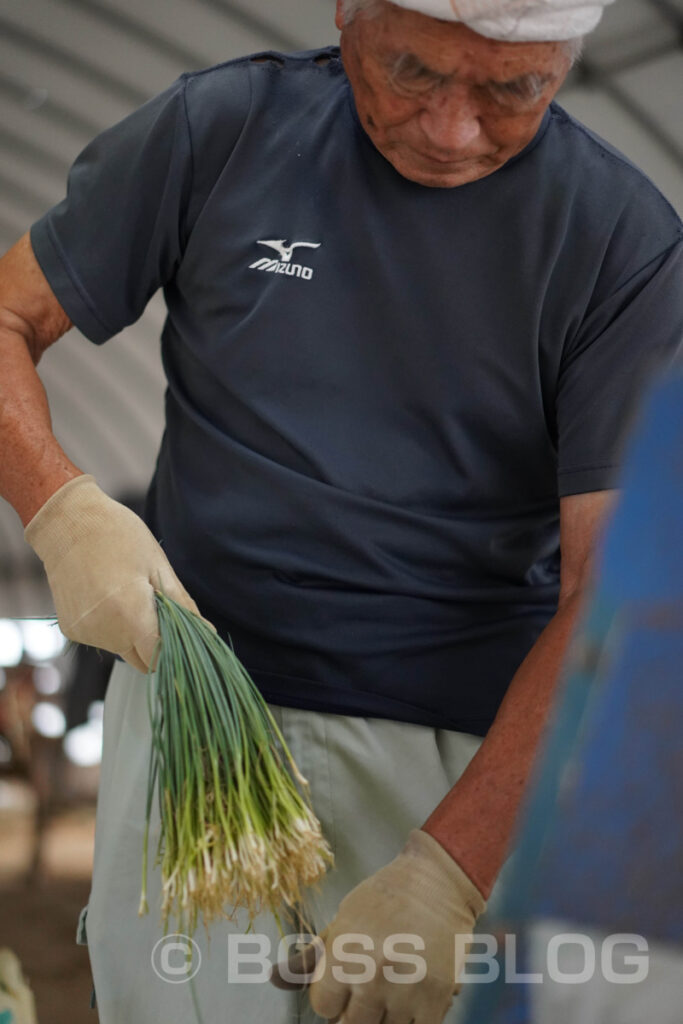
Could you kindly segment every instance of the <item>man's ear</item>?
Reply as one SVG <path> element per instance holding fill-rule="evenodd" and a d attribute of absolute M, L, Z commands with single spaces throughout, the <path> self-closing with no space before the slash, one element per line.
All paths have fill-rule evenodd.
<path fill-rule="evenodd" d="M 336 0 L 335 23 L 338 30 L 341 31 L 343 27 L 344 22 L 343 5 L 343 0 Z"/>

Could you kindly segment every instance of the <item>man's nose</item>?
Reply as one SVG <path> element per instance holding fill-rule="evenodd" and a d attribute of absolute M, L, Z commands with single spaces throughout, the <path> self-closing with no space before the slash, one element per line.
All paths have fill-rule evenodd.
<path fill-rule="evenodd" d="M 478 108 L 466 90 L 438 90 L 429 98 L 419 115 L 419 124 L 428 142 L 436 149 L 445 153 L 455 153 L 467 148 L 482 134 Z"/>

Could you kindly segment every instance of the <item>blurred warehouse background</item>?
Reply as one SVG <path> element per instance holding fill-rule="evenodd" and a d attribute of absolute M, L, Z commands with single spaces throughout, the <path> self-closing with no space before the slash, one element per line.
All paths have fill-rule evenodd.
<path fill-rule="evenodd" d="M 74 916 L 87 894 L 101 734 L 101 707 L 110 662 L 97 654 L 67 653 L 57 626 L 32 620 L 52 614 L 51 598 L 39 563 L 25 543 L 17 514 L 0 499 L 0 945 L 12 944 L 20 954 L 38 996 L 39 1016 L 54 1023 L 94 1019 L 87 1009 L 89 982 L 86 954 L 73 946 Z M 63 197 L 68 167 L 89 139 L 168 86 L 182 71 L 197 69 L 254 51 L 304 49 L 337 41 L 331 0 L 0 0 L 0 250 L 5 251 L 45 210 Z M 683 0 L 618 0 L 606 13 L 560 96 L 560 103 L 644 169 L 678 210 L 683 212 Z M 108 345 L 98 349 L 73 330 L 39 367 L 50 399 L 56 433 L 66 452 L 113 496 L 135 505 L 150 478 L 162 429 L 163 380 L 158 341 L 165 311 L 158 294 L 141 320 Z"/>

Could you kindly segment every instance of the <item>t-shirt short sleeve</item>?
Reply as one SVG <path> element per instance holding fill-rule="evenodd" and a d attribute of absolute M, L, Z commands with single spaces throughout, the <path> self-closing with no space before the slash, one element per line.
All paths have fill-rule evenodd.
<path fill-rule="evenodd" d="M 558 442 L 558 490 L 560 496 L 606 489 L 613 486 L 621 455 L 622 444 L 637 409 L 639 395 L 643 392 L 644 382 L 680 354 L 683 341 L 683 240 L 679 240 L 617 286 L 590 311 L 578 331 L 565 348 L 559 375 L 556 403 Z"/>
<path fill-rule="evenodd" d="M 33 225 L 30 236 L 34 253 L 59 301 L 74 324 L 92 341 L 100 344 L 139 318 L 151 296 L 172 274 L 182 252 L 185 212 L 192 180 L 192 157 L 185 103 L 185 82 L 183 78 L 88 144 L 70 170 L 66 198 Z"/>
<path fill-rule="evenodd" d="M 33 225 L 30 235 L 34 253 L 57 298 L 76 327 L 93 342 L 102 343 L 138 319 L 156 290 L 171 280 L 181 260 L 193 224 L 238 140 L 250 103 L 250 87 L 244 61 L 230 61 L 216 67 L 184 74 L 166 90 L 94 139 L 79 156 L 70 171 L 66 198 Z"/>

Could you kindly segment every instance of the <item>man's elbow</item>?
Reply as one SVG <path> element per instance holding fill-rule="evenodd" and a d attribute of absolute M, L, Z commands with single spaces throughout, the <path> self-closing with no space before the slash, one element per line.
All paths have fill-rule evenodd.
<path fill-rule="evenodd" d="M 589 587 L 592 576 L 592 561 L 586 563 L 586 569 L 568 581 L 561 583 L 558 601 L 558 612 L 561 611 L 575 608 L 580 604 Z"/>

